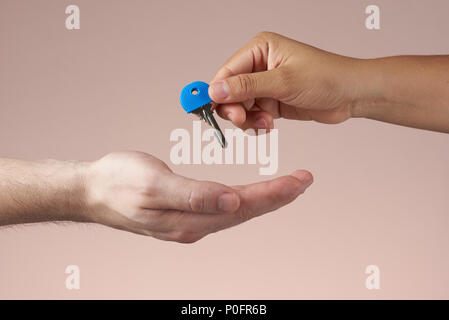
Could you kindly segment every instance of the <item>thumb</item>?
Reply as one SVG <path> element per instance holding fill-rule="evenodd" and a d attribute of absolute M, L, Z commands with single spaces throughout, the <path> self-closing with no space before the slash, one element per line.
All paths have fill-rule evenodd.
<path fill-rule="evenodd" d="M 152 208 L 170 209 L 201 213 L 223 213 L 236 211 L 240 205 L 240 199 L 237 193 L 232 188 L 218 183 L 206 181 L 200 181 L 187 178 L 176 174 L 172 174 L 165 179 L 164 183 L 159 185 L 157 195 L 151 204 Z"/>
<path fill-rule="evenodd" d="M 281 81 L 282 79 L 279 68 L 267 71 L 253 73 L 241 74 L 217 81 L 212 83 L 209 89 L 209 94 L 213 101 L 220 103 L 240 102 L 256 98 L 273 98 L 278 99 L 280 91 L 283 87 Z"/>

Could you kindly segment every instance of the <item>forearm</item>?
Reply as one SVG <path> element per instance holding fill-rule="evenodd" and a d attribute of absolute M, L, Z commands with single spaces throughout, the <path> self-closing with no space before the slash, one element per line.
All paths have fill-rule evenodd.
<path fill-rule="evenodd" d="M 362 117 L 413 127 L 449 133 L 449 56 L 400 56 L 368 60 L 361 60 L 362 79 L 359 83 L 358 92 L 361 93 L 353 111 L 355 117 Z"/>
<path fill-rule="evenodd" d="M 81 173 L 85 165 L 79 162 L 59 161 L 54 160 L 30 161 L 11 159 L 0 159 L 0 225 L 52 221 L 87 221 L 83 215 L 84 195 L 83 179 Z"/>

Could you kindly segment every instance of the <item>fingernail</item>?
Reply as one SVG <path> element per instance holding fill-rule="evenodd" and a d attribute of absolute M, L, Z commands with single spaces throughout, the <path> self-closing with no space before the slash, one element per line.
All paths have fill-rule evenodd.
<path fill-rule="evenodd" d="M 225 193 L 221 195 L 220 195 L 218 199 L 218 207 L 220 211 L 227 212 L 232 212 L 236 210 L 238 208 L 239 204 L 239 199 L 237 195 L 233 193 Z"/>
<path fill-rule="evenodd" d="M 232 113 L 227 113 L 226 116 L 227 119 L 231 121 L 233 120 L 232 117 Z"/>
<path fill-rule="evenodd" d="M 307 171 L 295 171 L 292 175 L 296 178 L 301 181 L 303 190 L 306 190 L 313 182 L 313 177 L 311 173 Z"/>
<path fill-rule="evenodd" d="M 223 100 L 227 98 L 229 94 L 229 89 L 226 83 L 225 82 L 220 80 L 212 84 L 211 89 L 212 87 L 212 93 L 215 99 L 219 99 Z"/>
<path fill-rule="evenodd" d="M 266 120 L 262 117 L 255 119 L 254 125 L 256 129 L 265 129 L 267 128 L 267 124 Z"/>

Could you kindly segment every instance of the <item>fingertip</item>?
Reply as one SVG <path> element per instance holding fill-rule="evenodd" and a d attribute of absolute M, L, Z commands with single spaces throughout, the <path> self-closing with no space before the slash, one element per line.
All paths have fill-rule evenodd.
<path fill-rule="evenodd" d="M 232 122 L 235 126 L 240 127 L 245 123 L 246 119 L 246 113 L 243 107 L 239 104 L 224 104 L 226 105 L 221 105 L 217 107 L 217 112 L 220 116 L 221 117 Z"/>
<path fill-rule="evenodd" d="M 274 128 L 274 121 L 273 117 L 270 113 L 263 111 L 250 111 L 249 113 L 248 111 L 247 123 L 247 127 L 256 129 L 257 130 L 266 130 L 267 133 L 272 129 Z"/>
<path fill-rule="evenodd" d="M 211 83 L 208 89 L 208 94 L 210 98 L 214 101 L 215 101 L 214 96 L 213 88 L 211 87 L 213 87 L 213 83 Z"/>
<path fill-rule="evenodd" d="M 219 80 L 210 84 L 208 91 L 210 98 L 214 101 L 218 103 L 221 103 L 225 102 L 229 95 L 229 88 L 225 80 Z"/>
<path fill-rule="evenodd" d="M 243 111 L 243 113 L 237 112 L 239 113 L 233 113 L 233 118 L 231 120 L 232 123 L 237 127 L 241 128 L 245 122 L 246 120 L 246 115 Z"/>
<path fill-rule="evenodd" d="M 307 189 L 313 182 L 314 180 L 313 176 L 309 171 L 303 170 L 296 170 L 296 171 L 291 174 L 291 175 L 300 181 L 302 185 L 303 191 Z"/>
<path fill-rule="evenodd" d="M 260 116 L 254 120 L 252 127 L 256 129 L 264 129 L 268 132 L 273 129 L 274 129 L 274 122 L 272 117 L 270 116 Z"/>
<path fill-rule="evenodd" d="M 262 116 L 260 117 L 255 119 L 253 123 L 253 127 L 256 129 L 268 129 L 268 124 L 266 119 Z"/>

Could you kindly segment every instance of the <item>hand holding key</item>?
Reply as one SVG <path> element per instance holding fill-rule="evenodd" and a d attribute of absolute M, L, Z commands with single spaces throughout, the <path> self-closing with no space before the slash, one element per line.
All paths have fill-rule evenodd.
<path fill-rule="evenodd" d="M 350 65 L 355 59 L 339 56 L 301 43 L 277 34 L 264 32 L 258 35 L 246 45 L 235 53 L 218 71 L 211 84 L 209 91 L 210 96 L 218 105 L 217 110 L 218 114 L 225 119 L 231 120 L 235 125 L 242 128 L 267 129 L 273 128 L 273 118 L 280 118 L 307 120 L 314 120 L 326 123 L 336 123 L 344 121 L 351 116 L 353 102 L 356 98 L 357 86 Z"/>
<path fill-rule="evenodd" d="M 401 56 L 372 59 L 358 59 L 339 55 L 316 48 L 274 33 L 262 32 L 237 52 L 220 68 L 212 82 L 209 91 L 210 96 L 218 105 L 216 109 L 220 116 L 231 121 L 240 128 L 269 129 L 274 127 L 273 118 L 281 118 L 303 120 L 312 120 L 329 124 L 339 123 L 351 118 L 361 117 L 413 127 L 444 132 L 449 132 L 449 92 L 448 88 L 449 55 L 431 56 Z"/>

